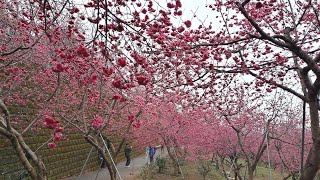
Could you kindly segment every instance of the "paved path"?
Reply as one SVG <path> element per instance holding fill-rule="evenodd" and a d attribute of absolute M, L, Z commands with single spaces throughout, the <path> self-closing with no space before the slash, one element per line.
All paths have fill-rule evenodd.
<path fill-rule="evenodd" d="M 139 175 L 141 169 L 146 163 L 146 157 L 143 155 L 140 156 L 135 158 L 134 157 L 131 161 L 130 168 L 125 167 L 125 162 L 121 162 L 117 164 L 117 168 L 119 172 L 122 179 L 123 180 L 125 180 L 133 177 L 134 176 Z M 76 177 L 70 177 L 63 180 L 110 180 L 110 176 L 107 168 L 103 168 L 96 171 L 83 173 L 80 177 L 74 176 Z M 161 154 L 161 156 L 166 154 L 164 153 L 162 154 L 160 153 L 160 149 L 159 147 L 156 151 L 156 153 L 155 157 L 159 156 Z M 117 174 L 117 179 L 120 179 L 118 175 Z"/>

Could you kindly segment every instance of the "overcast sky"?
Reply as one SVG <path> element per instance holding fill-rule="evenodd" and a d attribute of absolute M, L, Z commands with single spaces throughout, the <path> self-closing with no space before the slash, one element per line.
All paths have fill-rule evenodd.
<path fill-rule="evenodd" d="M 210 12 L 210 9 L 205 7 L 206 5 L 206 1 L 208 0 L 181 0 L 182 4 L 182 8 L 181 9 L 183 12 L 182 18 L 180 21 L 192 20 L 192 24 L 195 25 L 194 27 L 198 26 L 200 23 L 197 19 L 198 18 L 202 21 L 207 17 L 209 13 L 213 13 L 212 12 L 212 11 Z M 208 19 L 207 18 L 206 23 L 209 23 Z M 194 17 L 194 13 L 196 16 L 198 17 Z"/>

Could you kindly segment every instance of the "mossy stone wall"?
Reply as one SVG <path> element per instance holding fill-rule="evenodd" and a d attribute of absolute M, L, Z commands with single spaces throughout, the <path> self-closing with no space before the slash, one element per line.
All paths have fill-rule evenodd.
<path fill-rule="evenodd" d="M 81 134 L 64 134 L 64 138 L 58 142 L 57 148 L 53 149 L 47 148 L 47 142 L 51 137 L 49 132 L 29 134 L 24 137 L 25 141 L 30 147 L 34 151 L 43 145 L 36 153 L 43 161 L 46 167 L 48 175 L 49 180 L 61 179 L 65 177 L 74 176 L 78 175 L 81 171 L 86 160 L 91 150 L 92 146 L 86 142 Z M 11 179 L 15 180 L 22 179 L 28 179 L 27 174 L 19 160 L 14 149 L 9 142 L 5 137 L 0 135 L 0 180 L 7 180 Z M 93 149 L 86 165 L 85 171 L 94 171 L 98 169 L 100 164 L 98 155 L 97 151 Z M 117 159 L 119 163 L 124 160 L 124 153 L 125 152 L 121 151 Z M 120 137 L 114 137 L 113 140 L 115 147 L 117 147 L 121 139 Z M 133 151 L 133 157 L 137 156 L 144 151 Z M 133 145 L 135 150 L 137 147 Z"/>

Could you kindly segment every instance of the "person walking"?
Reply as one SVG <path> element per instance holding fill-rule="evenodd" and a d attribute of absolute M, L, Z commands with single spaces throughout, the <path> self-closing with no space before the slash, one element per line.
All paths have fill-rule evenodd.
<path fill-rule="evenodd" d="M 125 156 L 126 158 L 126 162 L 125 167 L 130 167 L 131 157 L 132 146 L 131 146 L 127 143 L 124 150 Z"/>
<path fill-rule="evenodd" d="M 148 166 L 149 162 L 149 146 L 147 145 L 145 150 L 146 156 L 146 163 Z"/>
<path fill-rule="evenodd" d="M 151 146 L 149 150 L 149 152 L 150 164 L 153 163 L 155 152 L 156 154 L 156 150 L 154 146 Z"/>

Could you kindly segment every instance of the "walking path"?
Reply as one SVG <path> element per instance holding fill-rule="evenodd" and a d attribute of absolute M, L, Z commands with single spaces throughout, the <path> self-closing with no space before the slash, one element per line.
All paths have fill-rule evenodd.
<path fill-rule="evenodd" d="M 136 157 L 131 160 L 130 168 L 125 167 L 125 162 L 121 162 L 117 164 L 117 168 L 121 177 L 122 180 L 126 180 L 127 179 L 132 178 L 137 175 L 139 175 L 141 169 L 146 163 L 146 157 L 145 155 L 141 155 L 141 156 Z M 104 169 L 99 169 L 96 171 L 83 173 L 80 177 L 76 176 L 74 177 L 70 177 L 63 180 L 110 180 L 110 176 L 107 168 L 102 168 Z M 159 156 L 160 154 L 163 155 L 167 154 L 165 153 L 161 154 L 159 147 L 156 152 L 155 157 Z M 120 179 L 118 175 L 117 174 L 117 179 Z"/>

